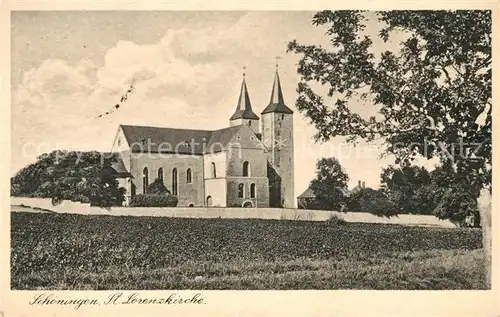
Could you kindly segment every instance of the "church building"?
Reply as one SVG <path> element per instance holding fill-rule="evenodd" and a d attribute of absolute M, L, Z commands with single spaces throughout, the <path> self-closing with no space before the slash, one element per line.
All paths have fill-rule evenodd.
<path fill-rule="evenodd" d="M 163 182 L 169 191 L 178 198 L 178 206 L 193 207 L 209 206 L 228 207 L 278 207 L 293 208 L 295 200 L 294 195 L 294 182 L 293 111 L 285 105 L 278 72 L 276 71 L 269 104 L 262 110 L 260 118 L 253 110 L 244 76 L 235 111 L 229 118 L 229 126 L 218 130 L 177 129 L 164 127 L 120 125 L 113 143 L 112 152 L 119 153 L 121 160 L 113 166 L 118 174 L 120 186 L 126 189 L 126 205 L 136 194 L 147 194 L 148 185 L 157 179 Z"/>

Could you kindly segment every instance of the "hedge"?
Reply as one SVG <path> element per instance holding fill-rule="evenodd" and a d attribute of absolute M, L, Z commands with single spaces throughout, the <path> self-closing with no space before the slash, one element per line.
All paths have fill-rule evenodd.
<path fill-rule="evenodd" d="M 133 197 L 130 206 L 133 207 L 176 207 L 178 203 L 178 197 L 171 195 L 146 195 L 140 194 Z"/>

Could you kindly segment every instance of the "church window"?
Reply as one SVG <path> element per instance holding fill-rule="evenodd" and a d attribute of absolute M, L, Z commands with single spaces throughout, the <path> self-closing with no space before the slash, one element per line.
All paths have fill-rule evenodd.
<path fill-rule="evenodd" d="M 121 144 L 121 139 L 119 138 L 117 142 L 117 145 L 120 146 Z"/>
<path fill-rule="evenodd" d="M 178 196 L 178 179 L 177 170 L 175 167 L 172 171 L 172 195 L 177 196 Z"/>
<path fill-rule="evenodd" d="M 246 177 L 250 176 L 250 165 L 248 161 L 245 161 L 243 164 L 243 176 Z"/>
<path fill-rule="evenodd" d="M 216 178 L 217 177 L 216 170 L 216 166 L 214 162 L 212 162 L 211 165 L 211 176 L 212 178 Z"/>
<path fill-rule="evenodd" d="M 164 177 L 163 172 L 163 168 L 160 167 L 158 170 L 158 178 L 163 184 Z"/>
<path fill-rule="evenodd" d="M 285 119 L 284 118 L 284 114 L 281 114 L 281 120 Z"/>
<path fill-rule="evenodd" d="M 143 194 L 146 194 L 147 192 L 147 188 L 149 184 L 148 169 L 146 166 L 143 170 Z"/>
<path fill-rule="evenodd" d="M 256 186 L 253 182 L 250 187 L 250 196 L 251 198 L 255 198 L 255 192 Z"/>
<path fill-rule="evenodd" d="M 192 173 L 190 168 L 188 168 L 186 172 L 186 182 L 188 183 L 192 183 Z"/>
<path fill-rule="evenodd" d="M 248 122 L 249 127 L 250 126 L 251 128 L 251 123 L 252 123 L 250 119 Z"/>
<path fill-rule="evenodd" d="M 239 198 L 243 198 L 244 196 L 244 184 L 242 183 L 241 182 L 238 186 L 238 196 Z"/>

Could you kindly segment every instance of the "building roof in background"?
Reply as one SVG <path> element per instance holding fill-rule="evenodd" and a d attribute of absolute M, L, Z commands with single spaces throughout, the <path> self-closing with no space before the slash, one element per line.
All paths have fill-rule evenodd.
<path fill-rule="evenodd" d="M 309 186 L 302 194 L 297 197 L 298 198 L 314 198 L 315 196 L 311 188 Z"/>
<path fill-rule="evenodd" d="M 311 187 L 308 187 L 302 194 L 297 197 L 298 198 L 315 198 L 315 196 L 313 190 L 312 191 Z M 340 189 L 345 196 L 348 197 L 352 194 L 351 193 L 348 189 L 344 188 L 340 188 Z"/>
<path fill-rule="evenodd" d="M 132 177 L 132 176 L 126 168 L 121 158 L 118 158 L 118 161 L 112 163 L 111 166 L 113 169 L 117 174 L 117 176 L 126 177 Z"/>

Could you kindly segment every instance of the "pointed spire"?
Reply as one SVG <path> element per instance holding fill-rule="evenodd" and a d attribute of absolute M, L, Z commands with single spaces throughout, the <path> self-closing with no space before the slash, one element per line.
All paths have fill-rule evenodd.
<path fill-rule="evenodd" d="M 283 94 L 280 82 L 278 71 L 278 64 L 276 64 L 276 71 L 269 105 L 265 108 L 261 114 L 276 112 L 289 114 L 293 114 L 293 111 L 286 106 L 284 102 Z"/>
<path fill-rule="evenodd" d="M 243 78 L 239 97 L 237 105 L 234 113 L 229 120 L 244 119 L 248 119 L 259 120 L 259 117 L 254 113 L 252 109 L 248 91 L 245 78 L 245 72 L 243 72 Z"/>
<path fill-rule="evenodd" d="M 274 81 L 271 95 L 270 104 L 283 104 L 284 106 L 284 100 L 282 91 L 279 77 L 278 70 L 276 70 L 275 77 Z"/>

